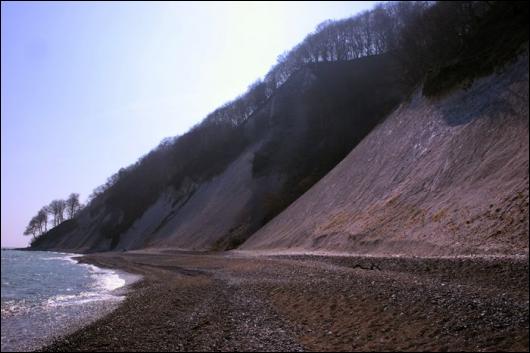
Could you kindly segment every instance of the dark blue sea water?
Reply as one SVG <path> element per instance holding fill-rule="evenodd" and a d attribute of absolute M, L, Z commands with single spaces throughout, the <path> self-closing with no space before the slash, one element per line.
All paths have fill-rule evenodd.
<path fill-rule="evenodd" d="M 112 270 L 99 268 L 88 264 L 78 264 L 75 259 L 77 255 L 51 252 L 38 252 L 7 250 L 1 250 L 1 351 L 13 351 L 33 349 L 49 341 L 51 337 L 70 331 L 87 323 L 114 308 L 123 297 L 118 289 L 126 284 L 126 275 Z"/>

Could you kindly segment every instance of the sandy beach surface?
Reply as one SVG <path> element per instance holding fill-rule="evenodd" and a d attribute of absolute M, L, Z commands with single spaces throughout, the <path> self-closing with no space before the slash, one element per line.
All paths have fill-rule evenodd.
<path fill-rule="evenodd" d="M 436 351 L 529 351 L 529 322 L 528 257 L 482 257 L 438 258 L 291 255 L 258 255 L 250 253 L 198 253 L 167 250 L 93 254 L 85 256 L 80 260 L 99 266 L 119 269 L 144 276 L 142 280 L 134 284 L 126 299 L 116 310 L 91 324 L 42 348 L 46 351 L 347 351 L 429 350 Z"/>

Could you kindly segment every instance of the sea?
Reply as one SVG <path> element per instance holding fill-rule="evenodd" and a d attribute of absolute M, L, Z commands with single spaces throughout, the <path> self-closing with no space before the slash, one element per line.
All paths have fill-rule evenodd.
<path fill-rule="evenodd" d="M 101 268 L 87 264 L 80 264 L 76 259 L 79 255 L 65 253 L 41 251 L 26 251 L 1 249 L 1 351 L 26 351 L 36 349 L 50 342 L 56 337 L 69 333 L 93 321 L 116 308 L 124 298 L 124 286 L 138 280 L 136 276 L 114 270 Z"/>

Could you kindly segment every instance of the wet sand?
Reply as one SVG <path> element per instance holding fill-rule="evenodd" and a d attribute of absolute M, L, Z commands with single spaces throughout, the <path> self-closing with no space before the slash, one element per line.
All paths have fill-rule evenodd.
<path fill-rule="evenodd" d="M 197 253 L 172 251 L 91 254 L 80 260 L 99 266 L 119 269 L 144 276 L 143 280 L 134 284 L 127 298 L 115 311 L 80 330 L 44 347 L 45 351 L 266 351 L 385 351 L 389 350 L 430 351 L 529 351 L 529 332 L 528 257 L 507 257 L 429 258 L 308 256 L 304 255 L 258 256 L 242 253 Z"/>

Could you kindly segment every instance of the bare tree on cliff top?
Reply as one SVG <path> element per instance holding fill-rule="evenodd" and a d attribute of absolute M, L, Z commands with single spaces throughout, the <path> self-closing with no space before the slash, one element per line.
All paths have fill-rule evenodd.
<path fill-rule="evenodd" d="M 58 225 L 63 222 L 64 218 L 64 211 L 66 207 L 66 202 L 63 200 L 53 200 L 48 207 L 49 209 L 50 214 L 52 214 L 54 218 L 53 223 L 54 227 Z"/>
<path fill-rule="evenodd" d="M 71 219 L 76 215 L 80 208 L 79 195 L 78 193 L 71 193 L 67 200 L 66 201 L 66 210 L 68 219 Z"/>

